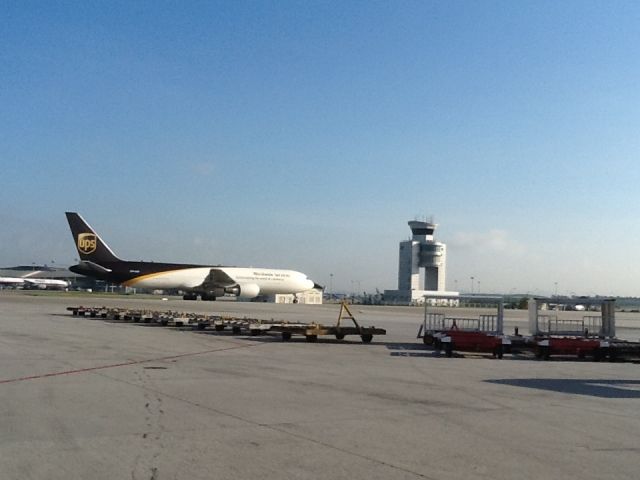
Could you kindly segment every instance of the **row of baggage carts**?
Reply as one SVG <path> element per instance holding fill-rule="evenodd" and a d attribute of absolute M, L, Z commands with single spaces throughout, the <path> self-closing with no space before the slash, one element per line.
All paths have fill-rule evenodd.
<path fill-rule="evenodd" d="M 185 330 L 193 330 L 223 332 L 230 332 L 235 335 L 246 335 L 255 336 L 267 334 L 275 334 L 280 336 L 283 341 L 289 341 L 295 336 L 303 336 L 307 342 L 317 342 L 319 337 L 330 336 L 340 341 L 349 336 L 359 337 L 363 343 L 371 343 L 374 336 L 385 335 L 387 330 L 370 326 L 360 325 L 348 308 L 347 304 L 343 302 L 340 307 L 338 318 L 336 324 L 328 325 L 317 323 L 288 322 L 275 320 L 263 320 L 255 318 L 213 315 L 167 310 L 153 310 L 107 307 L 94 307 L 74 306 L 66 308 L 74 316 L 103 319 L 116 322 L 127 322 L 157 326 L 170 327 Z"/>

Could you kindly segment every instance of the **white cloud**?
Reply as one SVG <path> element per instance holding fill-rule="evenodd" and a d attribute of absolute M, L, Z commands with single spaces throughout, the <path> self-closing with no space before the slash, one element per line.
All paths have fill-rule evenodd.
<path fill-rule="evenodd" d="M 474 253 L 499 253 L 503 255 L 517 256 L 521 256 L 526 253 L 526 249 L 524 245 L 511 237 L 507 231 L 499 229 L 493 229 L 486 232 L 458 232 L 449 243 L 455 249 L 470 251 Z"/>

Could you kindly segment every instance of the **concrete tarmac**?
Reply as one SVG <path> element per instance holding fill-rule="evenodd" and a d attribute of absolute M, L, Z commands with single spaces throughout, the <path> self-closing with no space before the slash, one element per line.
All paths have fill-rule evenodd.
<path fill-rule="evenodd" d="M 359 321 L 389 331 L 366 346 L 356 336 L 343 342 L 327 339 L 311 345 L 300 336 L 284 343 L 277 337 L 249 337 L 127 324 L 71 316 L 64 308 L 73 305 L 107 305 L 208 312 L 290 320 L 334 322 L 339 309 L 336 305 L 317 306 L 147 300 L 128 297 L 89 300 L 62 296 L 32 296 L 24 292 L 0 292 L 0 479 L 121 479 L 144 480 L 177 479 L 514 479 L 636 479 L 640 470 L 640 377 L 638 364 L 579 361 L 532 361 L 506 356 L 502 361 L 479 355 L 452 359 L 434 355 L 415 338 L 423 310 L 409 307 L 351 307 Z M 507 325 L 524 324 L 524 318 L 507 317 Z"/>

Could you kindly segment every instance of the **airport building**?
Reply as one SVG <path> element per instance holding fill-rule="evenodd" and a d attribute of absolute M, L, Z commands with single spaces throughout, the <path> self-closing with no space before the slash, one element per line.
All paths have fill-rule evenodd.
<path fill-rule="evenodd" d="M 44 265 L 37 265 L 34 263 L 31 265 L 23 265 L 0 268 L 0 278 L 8 281 L 0 281 L 0 288 L 44 288 L 43 284 L 40 286 L 24 284 L 12 284 L 8 279 L 14 278 L 31 279 L 38 280 L 42 279 L 47 280 L 61 280 L 67 282 L 69 289 L 104 289 L 106 284 L 97 280 L 70 272 L 67 268 L 55 267 Z"/>
<path fill-rule="evenodd" d="M 429 295 L 431 302 L 442 303 L 453 303 L 447 297 L 456 296 L 458 292 L 446 292 L 446 244 L 435 241 L 434 235 L 437 225 L 431 222 L 413 220 L 408 222 L 412 235 L 410 240 L 399 242 L 398 290 L 384 290 L 385 303 L 405 305 L 424 303 L 424 295 Z M 443 297 L 442 301 L 434 300 L 438 297 Z"/>

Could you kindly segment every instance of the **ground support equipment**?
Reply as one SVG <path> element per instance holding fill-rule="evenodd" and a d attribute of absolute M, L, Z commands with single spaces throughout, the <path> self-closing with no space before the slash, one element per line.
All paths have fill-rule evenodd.
<path fill-rule="evenodd" d="M 451 357 L 454 351 L 481 353 L 490 353 L 496 358 L 502 358 L 504 353 L 510 353 L 511 341 L 510 337 L 503 335 L 503 319 L 504 315 L 503 298 L 499 296 L 475 295 L 457 295 L 453 296 L 431 295 L 426 295 L 424 299 L 425 310 L 423 322 L 418 331 L 417 337 L 422 339 L 425 344 L 432 346 L 438 352 L 444 350 L 446 356 Z M 430 308 L 443 300 L 468 301 L 474 304 L 482 304 L 494 306 L 496 310 L 495 314 L 484 314 L 476 318 L 470 318 L 447 316 L 442 313 L 430 312 Z"/>
<path fill-rule="evenodd" d="M 446 332 L 438 332 L 433 335 L 433 345 L 435 350 L 439 352 L 443 350 L 447 357 L 451 357 L 454 351 L 481 353 L 489 353 L 499 359 L 503 358 L 504 353 L 510 351 L 511 341 L 508 336 L 499 335 L 478 331 L 450 330 Z"/>
<path fill-rule="evenodd" d="M 349 309 L 346 302 L 342 301 L 337 323 L 331 326 L 313 323 L 309 324 L 299 323 L 300 324 L 287 323 L 273 324 L 268 327 L 267 331 L 280 333 L 283 341 L 287 341 L 291 339 L 293 335 L 303 335 L 308 342 L 316 342 L 319 336 L 334 336 L 338 340 L 342 340 L 348 335 L 355 335 L 360 336 L 363 343 L 370 343 L 375 335 L 385 335 L 387 330 L 374 327 L 367 327 L 359 325 L 355 318 Z M 349 320 L 353 322 L 354 326 L 346 326 L 342 324 L 342 320 Z"/>
<path fill-rule="evenodd" d="M 336 325 L 329 326 L 313 323 L 293 323 L 270 320 L 260 320 L 246 317 L 242 318 L 215 316 L 209 316 L 193 313 L 98 307 L 68 307 L 74 316 L 88 317 L 98 317 L 112 321 L 139 323 L 183 329 L 212 330 L 219 332 L 230 330 L 235 335 L 246 333 L 255 336 L 268 332 L 275 332 L 280 334 L 283 340 L 290 340 L 293 335 L 304 335 L 309 342 L 317 341 L 318 336 L 331 335 L 340 340 L 349 335 L 359 335 L 364 343 L 370 343 L 375 335 L 386 335 L 386 330 L 373 327 L 366 327 L 359 325 L 349 310 L 347 305 L 343 302 Z M 342 320 L 351 320 L 355 326 L 346 326 L 342 324 Z"/>

